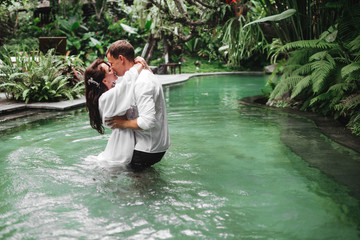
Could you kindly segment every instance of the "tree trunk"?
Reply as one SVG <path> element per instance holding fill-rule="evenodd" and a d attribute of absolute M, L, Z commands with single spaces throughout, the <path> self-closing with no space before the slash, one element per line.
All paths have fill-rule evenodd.
<path fill-rule="evenodd" d="M 101 20 L 103 15 L 106 10 L 107 4 L 107 0 L 95 0 L 95 3 L 92 3 L 95 9 L 95 13 L 97 20 Z"/>
<path fill-rule="evenodd" d="M 154 50 L 157 44 L 157 40 L 155 39 L 153 39 L 151 45 L 151 46 L 146 59 L 146 62 L 149 63 L 152 58 Z"/>
<path fill-rule="evenodd" d="M 165 34 L 162 30 L 161 35 L 163 42 L 164 53 L 163 54 L 165 61 L 165 63 L 168 63 L 170 58 L 169 53 L 169 47 L 167 39 Z"/>
<path fill-rule="evenodd" d="M 146 45 L 145 46 L 142 52 L 141 57 L 146 58 L 147 54 L 148 55 L 150 44 L 152 41 L 152 34 L 150 34 L 147 39 Z"/>

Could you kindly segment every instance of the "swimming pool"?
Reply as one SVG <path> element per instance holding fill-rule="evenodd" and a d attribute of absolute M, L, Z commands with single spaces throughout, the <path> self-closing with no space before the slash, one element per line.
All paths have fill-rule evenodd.
<path fill-rule="evenodd" d="M 109 132 L 102 136 L 90 128 L 86 111 L 82 109 L 74 110 L 47 120 L 42 120 L 2 133 L 0 140 L 1 148 L 0 173 L 0 239 L 57 239 L 61 238 L 78 239 L 324 239 L 359 239 L 359 226 L 360 220 L 359 201 L 351 196 L 348 188 L 338 183 L 294 153 L 285 141 L 296 141 L 297 145 L 309 146 L 304 151 L 316 153 L 315 157 L 327 159 L 335 152 L 344 158 L 350 158 L 356 161 L 360 160 L 359 154 L 340 146 L 321 134 L 311 120 L 286 113 L 238 104 L 238 99 L 259 94 L 266 81 L 266 76 L 249 76 L 228 75 L 194 78 L 182 84 L 164 87 L 172 145 L 162 161 L 145 172 L 137 173 L 105 168 L 86 160 L 88 155 L 96 155 L 104 149 Z"/>

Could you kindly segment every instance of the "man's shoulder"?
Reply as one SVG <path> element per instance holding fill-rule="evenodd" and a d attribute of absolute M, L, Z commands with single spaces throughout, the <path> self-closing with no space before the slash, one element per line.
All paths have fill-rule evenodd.
<path fill-rule="evenodd" d="M 148 70 L 144 69 L 140 72 L 139 76 L 139 80 L 140 78 L 142 79 L 146 78 L 157 79 L 157 77 L 151 72 Z"/>
<path fill-rule="evenodd" d="M 139 84 L 146 84 L 157 85 L 158 81 L 159 82 L 156 76 L 151 72 L 147 70 L 142 70 L 137 79 L 136 82 L 137 86 Z"/>

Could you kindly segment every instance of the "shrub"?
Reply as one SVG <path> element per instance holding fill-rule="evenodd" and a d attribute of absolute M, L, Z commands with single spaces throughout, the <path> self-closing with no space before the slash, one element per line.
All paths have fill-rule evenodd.
<path fill-rule="evenodd" d="M 43 54 L 28 53 L 24 52 L 16 56 L 16 64 L 12 63 L 10 55 L 6 51 L 1 54 L 2 61 L 3 61 L 0 72 L 4 76 L 1 81 L 0 88 L 5 90 L 7 97 L 12 97 L 13 99 L 27 102 L 56 101 L 67 99 L 72 100 L 83 95 L 84 87 L 81 77 L 82 68 L 80 65 L 75 68 L 74 64 L 80 64 L 80 61 L 75 61 L 74 58 L 68 57 L 64 57 L 62 58 L 54 55 L 51 49 L 47 54 Z"/>

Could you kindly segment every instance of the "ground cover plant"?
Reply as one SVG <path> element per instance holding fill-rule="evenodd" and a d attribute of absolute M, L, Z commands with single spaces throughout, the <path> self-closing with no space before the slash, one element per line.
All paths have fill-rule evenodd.
<path fill-rule="evenodd" d="M 6 52 L 1 54 L 2 63 L 0 69 L 0 74 L 4 74 L 3 75 L 0 81 L 0 89 L 3 89 L 7 96 L 13 99 L 27 102 L 57 101 L 67 99 L 72 100 L 81 97 L 84 90 L 84 86 L 81 75 L 83 71 L 81 64 L 81 60 L 68 57 L 61 57 L 54 55 L 53 50 L 51 50 L 45 54 L 32 52 L 32 53 L 23 52 L 16 56 L 16 63 L 13 63 L 10 55 Z"/>

